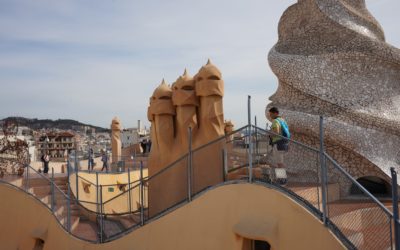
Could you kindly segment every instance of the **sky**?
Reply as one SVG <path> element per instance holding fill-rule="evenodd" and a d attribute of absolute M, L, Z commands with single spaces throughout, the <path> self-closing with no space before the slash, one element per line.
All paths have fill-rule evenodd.
<path fill-rule="evenodd" d="M 298 1 L 292 0 L 207 0 L 198 1 L 168 0 L 98 0 L 94 1 L 82 0 L 0 0 L 0 119 L 11 116 L 46 119 L 71 119 L 108 128 L 113 117 L 118 115 L 124 128 L 136 126 L 139 119 L 149 126 L 146 115 L 149 98 L 164 77 L 168 83 L 173 83 L 186 68 L 192 76 L 210 59 L 221 70 L 225 84 L 224 109 L 225 119 L 231 119 L 237 128 L 247 122 L 247 95 L 252 95 L 252 117 L 257 116 L 259 124 L 265 124 L 265 106 L 277 87 L 277 79 L 268 66 L 267 53 L 277 40 L 277 27 L 279 19 L 285 9 Z M 400 29 L 399 0 L 367 0 L 368 9 L 382 25 L 388 43 L 400 48 Z"/>

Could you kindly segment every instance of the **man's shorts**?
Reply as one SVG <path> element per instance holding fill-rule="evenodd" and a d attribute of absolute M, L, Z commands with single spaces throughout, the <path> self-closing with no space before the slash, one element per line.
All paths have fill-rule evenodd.
<path fill-rule="evenodd" d="M 272 162 L 275 164 L 283 164 L 284 158 L 284 153 L 285 155 L 286 151 L 278 151 L 277 149 L 277 145 L 275 145 L 277 144 L 273 145 L 272 150 Z"/>

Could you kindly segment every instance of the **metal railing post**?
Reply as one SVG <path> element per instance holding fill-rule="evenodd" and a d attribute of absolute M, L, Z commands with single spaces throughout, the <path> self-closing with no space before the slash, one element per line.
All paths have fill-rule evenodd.
<path fill-rule="evenodd" d="M 141 160 L 140 165 L 140 210 L 141 226 L 145 225 L 144 224 L 144 190 L 143 173 L 143 163 Z"/>
<path fill-rule="evenodd" d="M 258 133 L 258 129 L 257 116 L 255 116 L 255 122 L 254 120 L 255 124 L 254 123 L 255 130 L 255 154 L 257 158 L 257 163 L 259 164 L 260 157 L 259 152 L 259 148 Z"/>
<path fill-rule="evenodd" d="M 188 201 L 190 202 L 192 199 L 192 129 L 190 126 L 188 129 L 188 163 L 187 176 L 188 194 Z"/>
<path fill-rule="evenodd" d="M 394 227 L 395 249 L 398 250 L 400 249 L 400 228 L 399 221 L 398 194 L 398 193 L 397 173 L 393 167 L 391 167 L 392 187 L 392 199 L 393 213 Z"/>
<path fill-rule="evenodd" d="M 253 166 L 252 153 L 252 149 L 253 145 L 252 144 L 251 127 L 251 97 L 252 96 L 248 95 L 248 138 L 249 136 L 248 143 L 249 150 L 248 148 L 249 167 L 249 182 L 251 183 L 253 178 L 252 175 Z"/>
<path fill-rule="evenodd" d="M 324 151 L 324 120 L 322 116 L 320 116 L 319 132 L 320 136 L 320 156 L 321 172 L 320 170 L 321 176 L 321 182 L 322 202 L 323 222 L 326 227 L 327 225 L 327 176 L 326 161 Z"/>
<path fill-rule="evenodd" d="M 26 174 L 25 187 L 25 191 L 29 193 L 29 171 L 30 167 L 27 163 L 26 168 Z"/>
<path fill-rule="evenodd" d="M 393 236 L 393 231 L 392 220 L 389 215 L 389 223 L 390 239 L 390 244 L 391 248 L 389 249 L 393 249 L 393 239 L 394 241 Z"/>
<path fill-rule="evenodd" d="M 71 217 L 70 210 L 70 200 L 68 196 L 67 201 L 67 232 L 69 232 L 70 234 L 71 230 L 71 219 L 70 215 Z"/>
<path fill-rule="evenodd" d="M 223 180 L 225 183 L 227 175 L 228 171 L 227 160 L 227 152 L 226 148 L 223 148 L 222 151 L 223 169 L 222 167 L 223 175 Z"/>
<path fill-rule="evenodd" d="M 132 204 L 131 195 L 131 183 L 130 179 L 131 181 L 130 174 L 130 170 L 128 167 L 128 191 L 129 207 L 129 213 L 133 212 L 132 211 L 132 209 L 131 202 Z"/>
<path fill-rule="evenodd" d="M 98 215 L 99 211 L 99 193 L 98 186 L 99 174 L 100 173 L 96 172 L 96 211 Z"/>
<path fill-rule="evenodd" d="M 75 182 L 76 186 L 76 202 L 78 205 L 79 198 L 78 177 L 78 157 L 77 159 L 78 155 L 77 157 L 78 152 L 76 150 L 75 153 L 75 173 L 76 177 L 75 175 L 76 183 Z"/>
<path fill-rule="evenodd" d="M 71 232 L 71 218 L 70 207 L 71 203 L 70 186 L 70 162 L 68 158 L 67 163 L 67 197 L 67 231 L 70 232 Z"/>
<path fill-rule="evenodd" d="M 52 166 L 51 181 L 51 209 L 54 213 L 55 207 L 55 201 L 54 186 L 54 169 Z"/>
<path fill-rule="evenodd" d="M 70 162 L 68 157 L 67 162 L 67 178 L 68 176 L 67 183 L 69 184 L 70 170 Z"/>
<path fill-rule="evenodd" d="M 103 213 L 104 215 L 103 206 L 103 198 L 102 185 L 100 185 L 100 243 L 104 242 L 103 241 L 103 234 L 104 228 Z"/>
<path fill-rule="evenodd" d="M 135 147 L 133 158 L 133 169 L 137 168 L 136 167 L 136 149 Z"/>

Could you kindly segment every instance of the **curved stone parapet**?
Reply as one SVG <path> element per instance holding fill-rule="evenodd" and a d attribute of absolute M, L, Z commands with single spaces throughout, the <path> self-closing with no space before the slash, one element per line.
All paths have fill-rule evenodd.
<path fill-rule="evenodd" d="M 117 238 L 104 244 L 86 242 L 73 236 L 82 236 L 88 229 L 68 233 L 63 229 L 49 209 L 33 197 L 13 187 L 0 183 L 0 195 L 7 203 L 0 203 L 0 235 L 1 249 L 38 249 L 36 242 L 41 242 L 42 249 L 73 250 L 106 250 L 117 249 L 121 250 L 142 249 L 154 250 L 163 249 L 185 250 L 222 249 L 243 249 L 247 239 L 267 240 L 274 249 L 324 249 L 329 250 L 346 249 L 340 240 L 311 213 L 292 199 L 277 190 L 267 188 L 259 184 L 229 184 L 213 188 L 201 195 L 190 203 L 154 221 L 147 221 L 146 226 L 133 228 L 123 234 L 119 234 Z M 105 227 L 108 232 L 115 232 L 113 228 Z M 271 204 L 280 204 L 272 207 Z"/>
<path fill-rule="evenodd" d="M 278 106 L 294 134 L 295 139 L 316 145 L 318 144 L 318 122 L 320 114 L 326 117 L 325 127 L 327 151 L 356 178 L 366 176 L 377 176 L 388 180 L 390 166 L 399 168 L 400 128 L 400 50 L 386 43 L 381 26 L 368 11 L 364 0 L 300 0 L 285 11 L 279 23 L 279 40 L 271 50 L 268 58 L 271 68 L 279 80 L 279 87 L 275 94 L 270 97 L 271 102 L 268 106 Z"/>

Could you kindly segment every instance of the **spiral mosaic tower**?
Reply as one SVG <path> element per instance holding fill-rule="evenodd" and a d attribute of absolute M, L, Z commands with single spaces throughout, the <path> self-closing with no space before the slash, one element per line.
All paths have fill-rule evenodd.
<path fill-rule="evenodd" d="M 280 19 L 278 31 L 279 39 L 277 43 L 270 51 L 268 59 L 271 68 L 279 80 L 279 86 L 275 94 L 270 97 L 271 103 L 266 107 L 276 106 L 280 108 L 283 115 L 287 120 L 295 139 L 318 146 L 318 123 L 320 114 L 325 117 L 326 149 L 352 175 L 357 178 L 372 176 L 387 180 L 390 175 L 390 167 L 399 168 L 400 156 L 400 50 L 386 43 L 383 30 L 380 25 L 368 11 L 364 0 L 302 0 L 288 8 Z M 296 172 L 295 168 L 288 171 Z"/>

